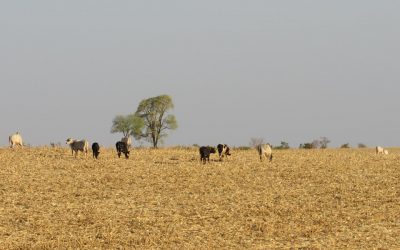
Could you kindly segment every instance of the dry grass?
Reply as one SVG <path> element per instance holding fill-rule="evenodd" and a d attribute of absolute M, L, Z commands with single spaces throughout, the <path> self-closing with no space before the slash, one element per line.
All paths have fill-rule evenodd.
<path fill-rule="evenodd" d="M 116 158 L 116 153 L 111 149 L 103 150 L 98 161 L 81 157 L 75 160 L 67 149 L 33 148 L 20 150 L 0 149 L 0 245 L 2 249 L 43 249 L 66 248 L 79 249 L 174 248 L 187 249 L 230 248 L 250 248 L 254 249 L 287 248 L 325 249 L 329 248 L 400 249 L 400 150 L 392 149 L 389 156 L 376 156 L 373 149 L 357 150 L 291 150 L 275 152 L 274 163 L 259 162 L 256 151 L 235 151 L 229 161 L 203 165 L 199 163 L 197 150 L 163 149 L 159 150 L 139 149 L 132 150 L 130 160 Z"/>

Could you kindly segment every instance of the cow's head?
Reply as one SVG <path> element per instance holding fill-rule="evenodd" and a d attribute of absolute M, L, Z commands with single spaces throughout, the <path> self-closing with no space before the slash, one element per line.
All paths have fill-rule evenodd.
<path fill-rule="evenodd" d="M 209 145 L 208 149 L 209 147 L 210 153 L 216 153 L 216 149 L 214 147 L 210 147 Z"/>
<path fill-rule="evenodd" d="M 68 138 L 66 141 L 66 144 L 70 144 L 73 143 L 74 140 L 72 138 Z"/>

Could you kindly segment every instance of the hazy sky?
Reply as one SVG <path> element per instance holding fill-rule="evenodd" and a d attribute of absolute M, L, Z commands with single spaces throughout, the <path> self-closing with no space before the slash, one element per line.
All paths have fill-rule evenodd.
<path fill-rule="evenodd" d="M 66 137 L 83 138 L 111 146 L 121 135 L 110 133 L 113 118 L 118 114 L 133 113 L 142 99 L 162 94 L 172 95 L 175 105 L 174 111 L 180 127 L 167 138 L 166 145 L 216 144 L 222 142 L 234 145 L 248 145 L 251 137 L 262 137 L 273 144 L 279 144 L 282 139 L 294 147 L 322 136 L 328 137 L 332 142 L 329 146 L 338 146 L 347 142 L 355 147 L 360 141 L 368 145 L 400 146 L 400 134 L 399 96 L 400 92 L 400 1 L 353 0 L 321 1 L 250 0 L 154 1 L 118 1 L 101 0 L 49 1 L 0 1 L 0 139 L 0 146 L 7 146 L 9 134 L 20 130 L 26 142 L 35 145 L 47 145 L 51 142 L 65 142 Z"/>

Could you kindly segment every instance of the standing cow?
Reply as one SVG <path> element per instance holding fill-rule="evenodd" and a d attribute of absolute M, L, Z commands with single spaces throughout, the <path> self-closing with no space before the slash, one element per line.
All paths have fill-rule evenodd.
<path fill-rule="evenodd" d="M 87 156 L 87 154 L 89 147 L 89 143 L 88 141 L 83 139 L 84 140 L 75 140 L 71 138 L 69 138 L 66 140 L 66 144 L 68 144 L 71 148 L 72 154 L 73 156 L 75 152 L 75 157 L 77 157 L 78 151 L 81 151 L 86 154 L 84 155 Z"/>
<path fill-rule="evenodd" d="M 389 154 L 388 150 L 387 150 L 380 146 L 377 146 L 376 149 L 376 154 L 381 154 L 388 155 Z"/>
<path fill-rule="evenodd" d="M 219 154 L 219 158 L 221 162 L 222 161 L 224 156 L 226 157 L 231 155 L 230 153 L 230 149 L 228 145 L 226 144 L 219 144 L 218 143 L 217 148 Z"/>
<path fill-rule="evenodd" d="M 260 161 L 262 161 L 262 157 L 265 156 L 271 162 L 273 157 L 272 153 L 272 149 L 270 144 L 261 144 L 257 146 L 257 150 L 260 158 Z"/>
<path fill-rule="evenodd" d="M 384 152 L 384 148 L 380 146 L 376 146 L 376 154 L 383 154 Z"/>
<path fill-rule="evenodd" d="M 98 143 L 96 142 L 92 144 L 92 146 L 93 158 L 98 159 L 98 157 L 100 153 L 100 147 Z"/>
<path fill-rule="evenodd" d="M 16 132 L 15 134 L 9 136 L 9 140 L 10 148 L 12 148 L 17 145 L 21 146 L 22 149 L 23 147 L 23 143 L 22 136 L 18 133 L 20 132 Z"/>
<path fill-rule="evenodd" d="M 210 154 L 215 153 L 216 153 L 216 151 L 214 147 L 207 146 L 203 146 L 199 148 L 200 157 L 200 161 L 206 164 L 207 161 L 209 163 L 210 158 Z"/>
<path fill-rule="evenodd" d="M 129 157 L 130 151 L 129 151 L 127 143 L 122 141 L 118 141 L 116 144 L 116 148 L 118 155 L 119 159 L 122 153 L 124 154 L 126 159 L 130 158 Z"/>

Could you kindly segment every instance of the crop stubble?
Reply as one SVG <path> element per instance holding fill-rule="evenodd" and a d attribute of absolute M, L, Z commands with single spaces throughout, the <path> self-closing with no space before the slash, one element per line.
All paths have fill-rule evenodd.
<path fill-rule="evenodd" d="M 400 150 L 392 149 L 390 156 L 375 155 L 372 149 L 285 150 L 275 151 L 273 163 L 260 162 L 255 150 L 232 150 L 233 156 L 224 162 L 218 162 L 216 154 L 212 156 L 211 164 L 200 164 L 197 150 L 173 148 L 155 150 L 149 149 L 132 149 L 130 160 L 118 159 L 113 149 L 102 149 L 99 160 L 81 156 L 75 159 L 67 148 L 0 149 L 0 247 L 6 249 L 102 248 L 106 249 L 147 248 L 239 248 L 263 249 L 268 248 L 376 248 L 391 249 L 400 247 Z"/>

